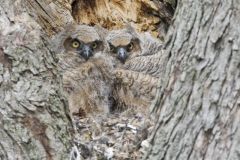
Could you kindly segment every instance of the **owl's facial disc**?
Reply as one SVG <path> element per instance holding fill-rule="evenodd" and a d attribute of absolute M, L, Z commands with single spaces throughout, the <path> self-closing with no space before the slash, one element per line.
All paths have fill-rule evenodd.
<path fill-rule="evenodd" d="M 128 53 L 126 49 L 124 48 L 126 47 L 118 47 L 117 50 L 117 57 L 122 63 L 126 63 L 125 62 L 128 57 Z"/>
<path fill-rule="evenodd" d="M 93 50 L 91 46 L 86 44 L 84 44 L 79 48 L 77 50 L 79 54 L 80 55 L 87 61 L 92 55 L 93 57 Z"/>
<path fill-rule="evenodd" d="M 121 45 L 123 44 L 117 45 L 119 44 L 115 45 L 110 42 L 108 42 L 110 48 L 110 52 L 114 53 L 118 56 L 116 56 L 119 61 L 120 59 L 120 62 L 124 64 L 126 60 L 130 57 L 131 57 L 132 52 L 134 48 L 134 43 L 132 42 L 126 43 L 128 44 Z"/>
<path fill-rule="evenodd" d="M 102 50 L 103 49 L 102 46 L 102 41 L 96 40 L 92 42 L 86 42 L 78 39 L 74 39 L 71 41 L 71 45 L 70 49 L 72 49 L 76 53 L 82 57 L 87 61 L 88 59 L 94 55 L 94 53 L 95 53 Z"/>

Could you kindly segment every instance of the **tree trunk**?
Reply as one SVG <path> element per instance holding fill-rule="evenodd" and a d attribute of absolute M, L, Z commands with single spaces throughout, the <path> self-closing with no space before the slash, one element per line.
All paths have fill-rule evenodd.
<path fill-rule="evenodd" d="M 151 160 L 155 159 L 159 160 L 164 159 L 169 160 L 180 159 L 182 160 L 191 159 L 195 160 L 204 159 L 212 160 L 217 159 L 227 160 L 228 159 L 235 160 L 240 159 L 240 110 L 239 106 L 240 100 L 240 54 L 239 50 L 240 42 L 240 0 L 228 0 L 230 1 L 218 0 L 214 1 L 204 0 L 195 1 L 189 0 L 183 0 L 179 2 L 175 15 L 173 25 L 168 33 L 168 40 L 166 43 L 166 53 L 162 61 L 165 67 L 160 80 L 160 88 L 156 102 L 152 109 L 153 113 L 157 113 L 159 117 L 154 133 L 152 135 L 152 146 L 145 158 Z"/>
<path fill-rule="evenodd" d="M 37 159 L 35 160 L 45 159 L 49 160 L 54 159 L 58 160 L 63 159 L 68 159 L 71 147 L 71 134 L 72 126 L 68 115 L 68 111 L 61 89 L 61 84 L 56 65 L 56 54 L 50 50 L 48 44 L 47 36 L 40 31 L 41 27 L 32 19 L 32 15 L 26 7 L 26 2 L 19 0 L 16 1 L 12 0 L 0 0 L 0 102 L 0 159 L 7 160 L 20 160 Z"/>

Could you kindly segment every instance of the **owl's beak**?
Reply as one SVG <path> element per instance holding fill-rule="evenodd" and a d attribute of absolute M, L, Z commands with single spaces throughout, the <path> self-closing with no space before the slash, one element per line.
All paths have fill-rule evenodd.
<path fill-rule="evenodd" d="M 126 49 L 121 47 L 121 49 L 120 47 L 117 51 L 118 58 L 122 63 L 126 63 L 125 62 L 128 56 L 127 53 Z"/>
<path fill-rule="evenodd" d="M 79 50 L 79 54 L 87 61 L 92 55 L 93 57 L 93 51 L 89 45 L 84 45 L 80 51 Z"/>

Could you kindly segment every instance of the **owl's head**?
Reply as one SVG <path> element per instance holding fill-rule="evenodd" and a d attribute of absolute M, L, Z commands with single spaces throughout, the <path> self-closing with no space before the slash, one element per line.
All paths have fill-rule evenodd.
<path fill-rule="evenodd" d="M 103 51 L 104 47 L 104 41 L 102 36 L 100 35 L 103 33 L 99 33 L 99 28 L 97 27 L 93 27 L 85 25 L 73 25 L 75 26 L 68 27 L 65 32 L 65 37 L 62 44 L 66 52 L 75 56 L 79 56 L 80 58 L 84 58 L 86 61 L 91 57 L 98 52 L 99 52 Z"/>
<path fill-rule="evenodd" d="M 120 62 L 125 63 L 126 60 L 141 54 L 142 51 L 141 46 L 141 42 L 138 35 L 135 31 L 131 26 L 127 26 L 125 29 L 117 30 L 110 31 L 106 38 L 106 40 L 108 44 L 108 52 L 113 56 L 117 58 Z"/>

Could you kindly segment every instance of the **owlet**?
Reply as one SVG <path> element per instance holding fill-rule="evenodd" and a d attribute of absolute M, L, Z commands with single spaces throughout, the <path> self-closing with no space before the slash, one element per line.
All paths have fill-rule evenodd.
<path fill-rule="evenodd" d="M 65 31 L 61 33 L 58 39 L 61 40 L 59 47 L 62 48 L 62 52 L 59 55 L 59 67 L 61 71 L 62 75 L 63 83 L 63 87 L 69 102 L 69 107 L 71 115 L 77 115 L 84 116 L 95 113 L 102 112 L 107 113 L 110 105 L 109 96 L 111 93 L 112 76 L 111 75 L 112 65 L 111 61 L 103 51 L 104 49 L 104 39 L 105 31 L 99 27 L 93 27 L 85 25 L 72 25 L 67 27 Z"/>
<path fill-rule="evenodd" d="M 162 53 L 161 51 L 162 45 L 159 41 L 155 39 L 146 33 L 141 35 L 135 32 L 134 28 L 128 27 L 124 29 L 111 31 L 107 36 L 106 39 L 108 46 L 108 54 L 115 59 L 115 65 L 114 72 L 115 78 L 113 86 L 113 92 L 114 98 L 117 104 L 118 108 L 131 107 L 138 107 L 144 109 L 150 105 L 154 98 L 156 93 L 157 87 L 157 83 L 159 75 L 159 68 L 158 61 L 160 60 Z"/>

